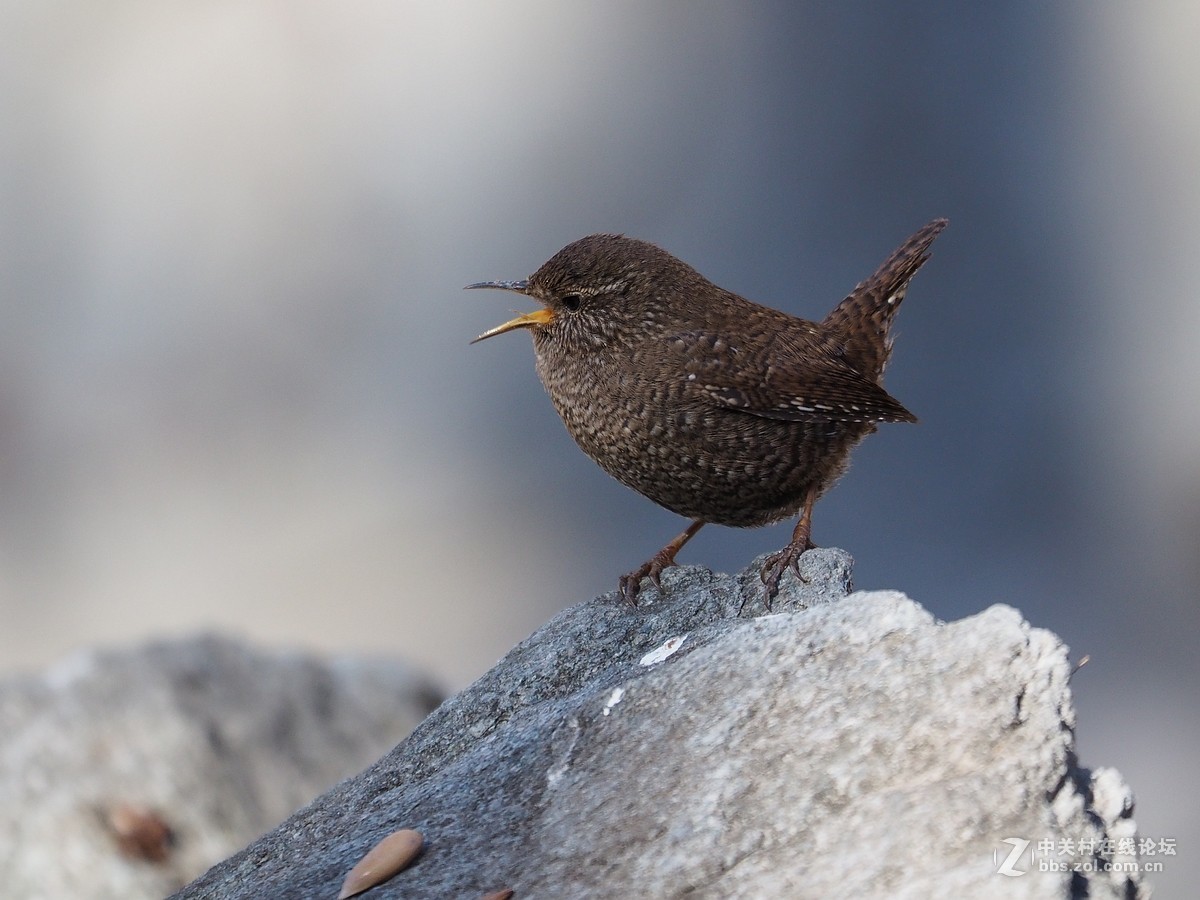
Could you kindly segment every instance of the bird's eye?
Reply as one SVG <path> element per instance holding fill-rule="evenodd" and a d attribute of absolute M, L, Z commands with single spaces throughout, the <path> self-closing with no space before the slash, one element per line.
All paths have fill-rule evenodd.
<path fill-rule="evenodd" d="M 562 298 L 562 302 L 566 309 L 573 312 L 580 308 L 582 301 L 581 295 L 576 293 L 565 294 Z"/>

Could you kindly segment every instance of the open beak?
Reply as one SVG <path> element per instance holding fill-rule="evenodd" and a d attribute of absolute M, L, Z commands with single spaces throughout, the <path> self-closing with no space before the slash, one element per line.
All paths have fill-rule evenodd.
<path fill-rule="evenodd" d="M 547 308 L 543 308 L 533 312 L 522 314 L 500 325 L 488 330 L 470 342 L 474 343 L 516 329 L 547 325 L 553 321 L 553 311 Z M 467 285 L 465 289 L 496 289 L 507 290 L 525 294 L 528 290 L 528 281 L 523 279 L 518 281 L 503 281 L 483 282 Z"/>

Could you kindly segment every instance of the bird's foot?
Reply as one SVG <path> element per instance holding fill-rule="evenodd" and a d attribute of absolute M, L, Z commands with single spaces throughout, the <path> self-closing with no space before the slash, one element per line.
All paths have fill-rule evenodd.
<path fill-rule="evenodd" d="M 675 565 L 675 556 L 679 551 L 704 524 L 702 520 L 695 520 L 684 531 L 659 551 L 649 560 L 637 569 L 619 578 L 619 591 L 624 602 L 631 607 L 636 607 L 642 578 L 649 577 L 655 586 L 661 590 L 661 574 L 663 570 Z"/>
<path fill-rule="evenodd" d="M 619 582 L 619 588 L 622 599 L 630 607 L 634 609 L 637 605 L 637 597 L 640 590 L 642 579 L 648 577 L 657 589 L 661 589 L 661 574 L 665 569 L 675 565 L 674 554 L 666 555 L 664 551 L 660 552 L 635 570 L 620 577 Z"/>
<path fill-rule="evenodd" d="M 768 556 L 760 572 L 760 579 L 766 587 L 766 606 L 769 612 L 773 598 L 777 595 L 781 579 L 786 569 L 791 568 L 799 580 L 804 581 L 799 568 L 799 560 L 803 553 L 816 547 L 805 535 L 803 542 L 794 541 L 779 551 Z"/>

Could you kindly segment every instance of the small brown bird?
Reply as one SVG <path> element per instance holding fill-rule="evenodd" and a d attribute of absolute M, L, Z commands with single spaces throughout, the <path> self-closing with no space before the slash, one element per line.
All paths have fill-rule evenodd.
<path fill-rule="evenodd" d="M 928 258 L 927 250 L 948 221 L 938 218 L 919 230 L 818 324 L 754 303 L 713 284 L 689 266 L 653 244 L 618 235 L 596 234 L 566 245 L 527 280 L 475 283 L 467 288 L 498 288 L 528 295 L 543 306 L 482 333 L 475 342 L 519 328 L 531 331 L 539 376 L 574 441 L 610 475 L 664 507 L 693 520 L 683 532 L 640 567 L 619 579 L 621 594 L 632 606 L 645 576 L 656 585 L 681 548 L 706 523 L 745 527 L 766 525 L 800 513 L 790 544 L 768 558 L 761 572 L 769 603 L 789 565 L 799 576 L 798 557 L 813 546 L 810 538 L 813 505 L 846 469 L 851 449 L 880 422 L 916 422 L 916 418 L 880 386 L 891 351 L 890 327 L 912 277 Z"/>

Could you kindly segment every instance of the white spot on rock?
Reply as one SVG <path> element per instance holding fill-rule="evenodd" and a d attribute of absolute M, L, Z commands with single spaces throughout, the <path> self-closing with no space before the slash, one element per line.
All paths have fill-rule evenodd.
<path fill-rule="evenodd" d="M 671 638 L 658 647 L 645 654 L 640 660 L 640 666 L 652 666 L 670 657 L 682 646 L 687 639 L 687 635 L 679 635 Z"/>
<path fill-rule="evenodd" d="M 603 716 L 608 716 L 612 708 L 622 701 L 625 691 L 624 687 L 616 687 L 611 693 L 603 708 L 602 713 Z"/>

